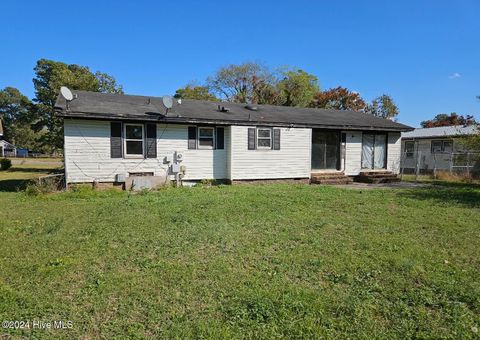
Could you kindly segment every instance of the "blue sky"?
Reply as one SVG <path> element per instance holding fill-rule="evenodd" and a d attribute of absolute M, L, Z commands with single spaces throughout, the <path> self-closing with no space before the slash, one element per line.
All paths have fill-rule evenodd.
<path fill-rule="evenodd" d="M 455 111 L 460 114 L 473 114 L 480 119 L 480 102 L 474 97 L 480 94 L 480 1 L 302 1 L 119 1 L 6 1 L 0 3 L 1 13 L 0 88 L 13 85 L 32 98 L 34 94 L 32 82 L 34 62 L 43 58 L 84 65 L 113 75 L 129 94 L 159 95 L 173 94 L 177 88 L 191 81 L 201 82 L 222 65 L 247 61 L 257 61 L 274 68 L 288 65 L 303 69 L 318 76 L 322 90 L 340 85 L 359 92 L 368 100 L 384 93 L 391 94 L 400 109 L 399 121 L 415 126 L 438 113 Z"/>

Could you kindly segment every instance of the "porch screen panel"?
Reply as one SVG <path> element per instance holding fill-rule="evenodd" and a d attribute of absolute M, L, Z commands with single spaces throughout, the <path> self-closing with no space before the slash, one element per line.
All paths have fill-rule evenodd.
<path fill-rule="evenodd" d="M 373 168 L 373 156 L 374 148 L 375 136 L 371 134 L 363 134 L 362 151 L 362 168 L 366 168 L 370 169 Z"/>
<path fill-rule="evenodd" d="M 386 141 L 386 136 L 384 135 L 375 135 L 374 152 L 374 167 L 375 169 L 379 169 L 384 168 L 385 164 Z"/>
<path fill-rule="evenodd" d="M 337 160 L 339 139 L 337 133 L 327 133 L 325 137 L 326 137 L 325 154 L 326 154 L 325 161 L 325 168 L 328 169 L 336 169 L 337 167 Z"/>

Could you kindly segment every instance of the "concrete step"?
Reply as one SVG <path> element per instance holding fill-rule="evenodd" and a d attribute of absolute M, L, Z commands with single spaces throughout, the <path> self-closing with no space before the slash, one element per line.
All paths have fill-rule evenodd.
<path fill-rule="evenodd" d="M 390 183 L 402 181 L 401 180 L 398 176 L 377 177 L 361 176 L 357 176 L 355 179 L 356 182 L 368 183 L 372 183 L 376 184 L 381 183 Z"/>
<path fill-rule="evenodd" d="M 373 175 L 388 174 L 392 174 L 392 171 L 386 170 L 362 170 L 359 175 L 363 175 L 368 176 Z"/>
<path fill-rule="evenodd" d="M 332 179 L 339 178 L 343 178 L 346 176 L 342 173 L 328 173 L 320 174 L 316 173 L 311 175 L 311 178 L 320 179 Z"/>
<path fill-rule="evenodd" d="M 358 176 L 362 177 L 377 178 L 381 178 L 386 177 L 384 178 L 393 177 L 397 177 L 397 175 L 392 173 L 373 174 L 367 174 L 369 175 L 363 174 L 362 173 Z"/>
<path fill-rule="evenodd" d="M 318 179 L 312 178 L 311 180 L 311 184 L 322 184 L 326 185 L 343 184 L 349 184 L 353 182 L 352 178 L 348 177 L 349 176 L 345 176 L 341 178 L 336 178 Z"/>

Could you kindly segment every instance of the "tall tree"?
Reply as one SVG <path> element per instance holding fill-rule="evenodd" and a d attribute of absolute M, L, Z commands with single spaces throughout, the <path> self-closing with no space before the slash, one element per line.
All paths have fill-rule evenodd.
<path fill-rule="evenodd" d="M 51 60 L 44 59 L 40 59 L 34 68 L 35 76 L 33 80 L 35 91 L 35 110 L 40 119 L 35 126 L 37 130 L 47 129 L 47 133 L 43 136 L 42 141 L 45 145 L 51 147 L 51 152 L 63 148 L 63 127 L 62 120 L 54 116 L 54 105 L 61 86 L 66 86 L 74 90 L 82 90 L 99 92 L 118 93 L 122 93 L 122 88 L 116 82 L 114 78 L 104 73 L 98 72 L 95 74 L 90 71 L 88 67 L 74 64 L 68 64 Z"/>
<path fill-rule="evenodd" d="M 388 119 L 394 119 L 399 113 L 398 107 L 393 100 L 389 95 L 383 94 L 373 100 L 371 104 L 367 105 L 365 109 L 365 112 L 381 118 Z"/>
<path fill-rule="evenodd" d="M 196 85 L 192 84 L 187 84 L 185 87 L 177 89 L 174 97 L 181 99 L 194 99 L 199 100 L 216 101 L 220 100 L 216 96 L 209 92 L 209 88 L 205 86 Z"/>
<path fill-rule="evenodd" d="M 273 83 L 273 77 L 270 71 L 265 67 L 257 63 L 250 62 L 246 62 L 239 65 L 231 65 L 220 68 L 215 75 L 207 78 L 207 84 L 210 89 L 222 99 L 229 101 L 243 103 L 253 102 L 257 99 L 256 94 L 258 91 L 259 86 L 263 86 L 264 83 Z"/>
<path fill-rule="evenodd" d="M 422 121 L 420 125 L 424 128 L 428 128 L 444 126 L 464 125 L 465 126 L 469 125 L 476 124 L 475 118 L 471 115 L 464 116 L 453 112 L 448 115 L 444 113 L 438 114 L 431 120 Z"/>
<path fill-rule="evenodd" d="M 95 75 L 96 80 L 97 78 L 98 84 L 98 92 L 107 93 L 112 93 L 123 94 L 123 86 L 118 84 L 117 83 L 114 77 L 111 76 L 106 73 L 101 72 L 96 70 Z"/>
<path fill-rule="evenodd" d="M 4 138 L 10 142 L 20 147 L 35 148 L 36 144 L 35 135 L 31 128 L 31 124 L 35 118 L 32 112 L 32 104 L 30 100 L 17 89 L 12 87 L 7 87 L 0 91 L 0 119 L 2 120 L 4 128 Z"/>
<path fill-rule="evenodd" d="M 310 107 L 341 110 L 363 111 L 366 106 L 365 102 L 358 93 L 339 86 L 340 87 L 333 88 L 326 91 L 318 92 L 313 98 L 310 104 Z"/>
<path fill-rule="evenodd" d="M 281 97 L 282 97 L 284 106 L 294 106 L 305 107 L 309 105 L 316 94 L 320 91 L 317 77 L 302 70 L 295 70 L 282 71 L 283 79 L 279 81 L 277 86 Z"/>

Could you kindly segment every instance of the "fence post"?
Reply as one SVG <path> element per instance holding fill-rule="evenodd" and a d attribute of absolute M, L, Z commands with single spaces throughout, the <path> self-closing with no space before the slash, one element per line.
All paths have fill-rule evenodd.
<path fill-rule="evenodd" d="M 419 162 L 420 164 L 421 155 L 421 151 L 418 151 L 417 156 L 417 158 L 415 170 L 415 181 L 418 181 L 418 178 L 420 170 L 420 166 Z"/>
<path fill-rule="evenodd" d="M 467 152 L 467 175 L 469 179 L 470 176 L 470 152 Z"/>
<path fill-rule="evenodd" d="M 403 180 L 403 176 L 405 164 L 406 152 L 402 152 L 404 153 L 401 153 L 400 166 L 400 179 Z"/>
<path fill-rule="evenodd" d="M 453 152 L 451 152 L 450 154 L 449 171 L 451 175 L 453 171 Z"/>

